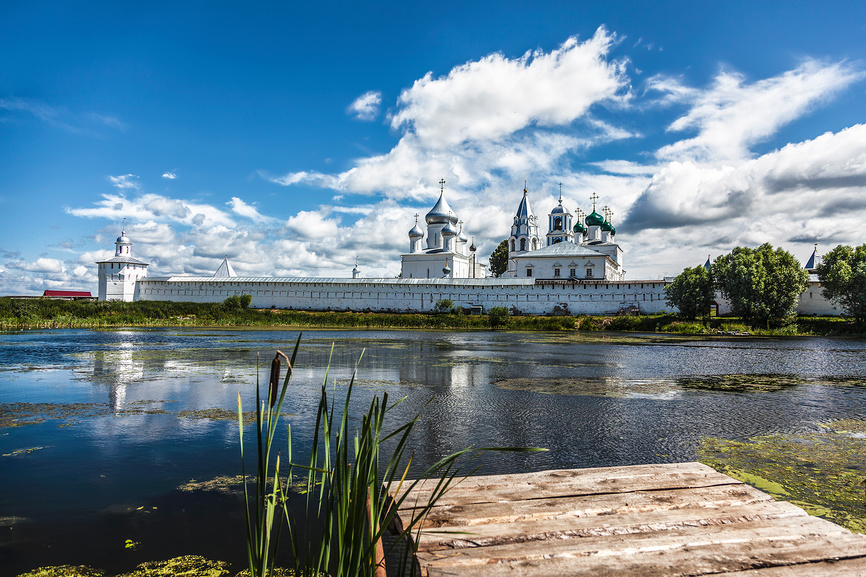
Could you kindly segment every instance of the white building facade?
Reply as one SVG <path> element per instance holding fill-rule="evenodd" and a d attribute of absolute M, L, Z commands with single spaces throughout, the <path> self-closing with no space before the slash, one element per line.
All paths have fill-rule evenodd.
<path fill-rule="evenodd" d="M 537 218 L 533 213 L 524 187 L 524 195 L 518 207 L 508 242 L 509 250 L 508 276 L 512 278 L 557 279 L 592 281 L 598 280 L 615 281 L 625 281 L 622 248 L 614 240 L 616 230 L 610 222 L 611 211 L 605 207 L 606 218 L 595 211 L 595 202 L 598 196 L 593 195 L 593 211 L 581 222 L 583 213 L 577 208 L 578 222 L 572 226 L 573 215 L 563 206 L 561 192 L 559 203 L 548 216 L 548 229 L 543 246 L 538 232 Z"/>
<path fill-rule="evenodd" d="M 148 264 L 136 259 L 131 256 L 131 241 L 125 234 L 125 225 L 115 243 L 116 247 L 115 256 L 109 259 L 97 262 L 98 268 L 98 301 L 113 300 L 118 300 L 129 302 L 139 299 L 139 290 L 138 281 L 146 277 Z"/>
<path fill-rule="evenodd" d="M 445 200 L 443 179 L 438 201 L 425 217 L 426 230 L 426 247 L 424 242 L 425 232 L 418 226 L 417 218 L 414 226 L 409 232 L 409 252 L 401 256 L 401 278 L 406 279 L 429 278 L 486 278 L 486 265 L 478 263 L 475 247 L 463 232 L 463 224 Z"/>

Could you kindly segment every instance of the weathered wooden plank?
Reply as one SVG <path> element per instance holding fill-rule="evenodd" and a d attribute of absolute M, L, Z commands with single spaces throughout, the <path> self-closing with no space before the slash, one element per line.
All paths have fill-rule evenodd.
<path fill-rule="evenodd" d="M 516 552 L 523 544 L 533 541 L 544 541 L 668 531 L 691 527 L 718 528 L 719 532 L 727 533 L 732 525 L 751 521 L 787 519 L 808 516 L 803 510 L 789 503 L 772 501 L 740 506 L 627 513 L 618 515 L 587 517 L 583 518 L 567 517 L 456 527 L 433 528 L 422 531 L 418 541 L 419 551 L 430 552 L 475 547 L 486 547 L 513 544 Z M 447 534 L 448 530 L 458 530 L 469 534 Z"/>
<path fill-rule="evenodd" d="M 725 574 L 734 577 L 823 577 L 827 575 L 866 575 L 866 536 L 856 535 L 830 522 L 807 516 L 801 509 L 773 498 L 696 462 L 676 464 L 554 471 L 467 478 L 447 493 L 426 519 L 420 540 L 418 559 L 424 575 L 512 575 L 519 577 L 586 575 L 647 576 Z M 430 484 L 415 489 L 407 500 L 426 501 L 430 494 Z M 414 513 L 413 505 L 403 504 L 400 514 L 404 519 Z M 442 535 L 442 531 L 464 531 L 472 535 Z"/>
<path fill-rule="evenodd" d="M 863 553 L 862 541 L 851 536 L 820 536 L 803 540 L 794 548 L 787 542 L 765 540 L 745 543 L 724 543 L 707 546 L 698 545 L 642 554 L 623 554 L 600 557 L 596 556 L 573 557 L 561 556 L 515 561 L 508 564 L 489 564 L 463 567 L 455 566 L 429 566 L 422 569 L 422 575 L 429 577 L 461 576 L 484 577 L 548 577 L 552 575 L 559 577 L 678 577 L 722 574 L 731 577 L 765 577 L 765 572 L 777 567 L 788 572 L 766 573 L 767 577 L 823 577 L 824 573 L 812 573 L 810 567 L 821 563 L 832 569 L 834 564 L 824 561 L 835 556 L 843 558 Z M 840 560 L 838 572 L 825 573 L 835 576 L 863 575 L 858 564 Z"/>
<path fill-rule="evenodd" d="M 440 505 L 510 501 L 568 496 L 591 495 L 633 492 L 639 490 L 659 490 L 732 484 L 739 482 L 704 465 L 697 463 L 674 464 L 650 466 L 643 465 L 605 469 L 582 469 L 546 471 L 526 474 L 468 477 L 453 485 L 439 501 Z M 434 482 L 425 481 L 418 484 L 400 508 L 413 508 L 416 502 L 424 503 L 428 501 Z"/>
<path fill-rule="evenodd" d="M 856 558 L 804 563 L 793 565 L 769 567 L 717 574 L 717 577 L 866 577 L 866 556 Z"/>
<path fill-rule="evenodd" d="M 732 572 L 783 565 L 809 564 L 835 558 L 852 557 L 863 553 L 863 540 L 852 534 L 842 535 L 793 536 L 786 538 L 770 538 L 735 540 L 718 543 L 691 542 L 672 548 L 592 552 L 570 555 L 564 553 L 537 556 L 530 559 L 511 559 L 506 564 L 493 561 L 482 564 L 466 565 L 438 562 L 426 564 L 423 573 L 429 577 L 452 576 L 457 575 L 479 577 L 507 575 L 512 577 L 579 576 L 605 577 L 614 576 L 666 577 L 707 575 Z M 755 577 L 763 577 L 759 571 Z"/>
<path fill-rule="evenodd" d="M 658 511 L 673 509 L 695 509 L 734 506 L 762 502 L 775 502 L 771 496 L 744 484 L 718 485 L 708 487 L 636 492 L 574 497 L 560 497 L 541 500 L 526 500 L 491 503 L 471 503 L 437 506 L 432 509 L 422 524 L 423 528 L 444 526 L 460 527 L 491 523 L 505 523 L 533 519 L 548 519 L 564 516 L 578 517 L 605 516 L 627 513 Z M 411 516 L 411 509 L 403 512 L 404 516 Z"/>
<path fill-rule="evenodd" d="M 859 544 L 861 554 L 866 544 L 866 539 L 832 523 L 816 518 L 807 516 L 772 520 L 747 521 L 726 526 L 721 530 L 717 527 L 687 527 L 666 531 L 586 537 L 490 546 L 419 553 L 418 558 L 422 565 L 430 567 L 470 567 L 501 563 L 516 563 L 561 557 L 574 558 L 603 557 L 608 559 L 625 556 L 658 555 L 667 551 L 709 549 L 719 546 L 737 545 L 747 551 L 762 544 L 770 544 L 776 555 L 820 539 L 829 548 L 827 557 L 834 557 L 832 542 Z"/>

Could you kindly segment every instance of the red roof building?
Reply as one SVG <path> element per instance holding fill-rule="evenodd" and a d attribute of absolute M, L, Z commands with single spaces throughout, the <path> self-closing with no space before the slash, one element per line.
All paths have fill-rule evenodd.
<path fill-rule="evenodd" d="M 42 297 L 65 300 L 89 300 L 94 298 L 89 291 L 80 291 L 58 290 L 45 290 Z"/>

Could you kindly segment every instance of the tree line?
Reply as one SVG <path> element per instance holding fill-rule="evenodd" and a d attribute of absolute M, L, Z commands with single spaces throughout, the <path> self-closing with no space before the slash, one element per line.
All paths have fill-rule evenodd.
<path fill-rule="evenodd" d="M 790 253 L 780 248 L 775 249 L 768 243 L 757 248 L 737 247 L 728 254 L 719 257 L 708 266 L 699 266 L 686 269 L 665 288 L 667 305 L 678 309 L 681 317 L 691 320 L 708 317 L 717 291 L 730 302 L 733 314 L 754 326 L 784 325 L 794 318 L 799 298 L 808 285 L 809 274 Z M 866 244 L 856 247 L 841 245 L 824 255 L 822 263 L 816 266 L 824 297 L 839 306 L 843 315 L 860 323 L 866 322 Z"/>

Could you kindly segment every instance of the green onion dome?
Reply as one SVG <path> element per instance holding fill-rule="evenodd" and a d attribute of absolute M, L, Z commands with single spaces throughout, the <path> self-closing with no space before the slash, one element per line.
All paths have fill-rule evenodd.
<path fill-rule="evenodd" d="M 605 221 L 604 217 L 595 211 L 594 211 L 586 217 L 585 222 L 587 226 L 601 226 Z"/>
<path fill-rule="evenodd" d="M 585 234 L 587 231 L 586 227 L 581 223 L 578 221 L 574 226 L 572 231 L 576 234 Z"/>
<path fill-rule="evenodd" d="M 614 230 L 612 225 L 608 221 L 604 221 L 601 225 L 601 230 L 605 232 L 612 232 L 612 230 Z"/>

